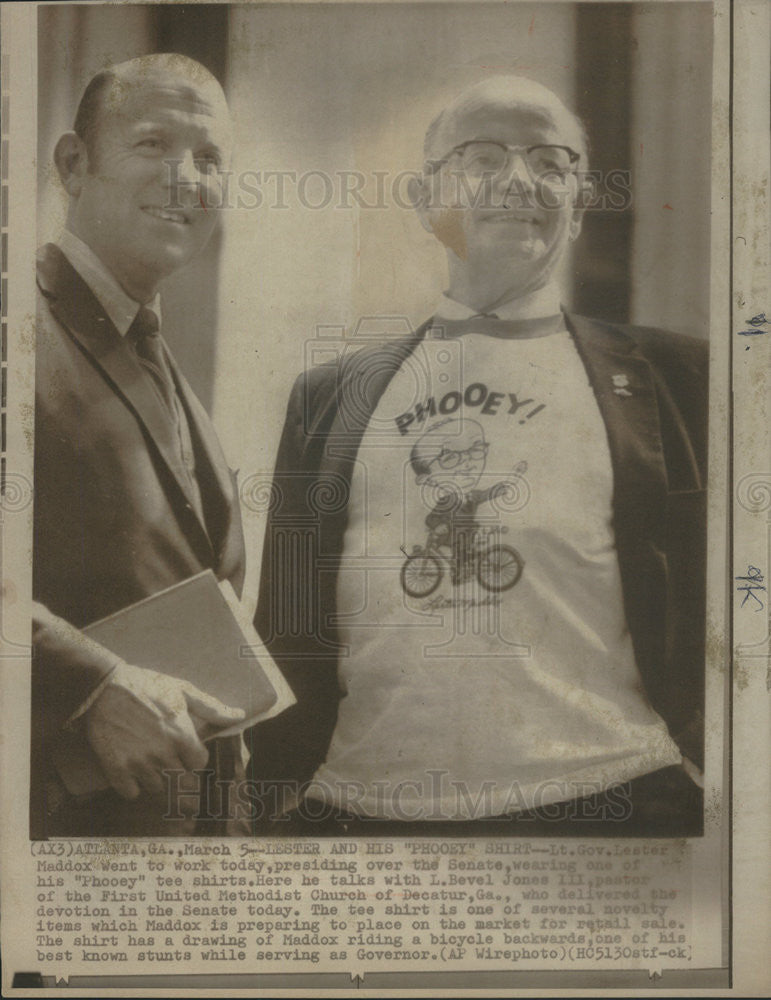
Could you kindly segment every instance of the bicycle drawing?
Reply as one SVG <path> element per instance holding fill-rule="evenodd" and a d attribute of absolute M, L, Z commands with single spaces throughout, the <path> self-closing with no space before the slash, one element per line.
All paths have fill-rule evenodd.
<path fill-rule="evenodd" d="M 463 557 L 459 557 L 455 547 L 449 542 L 445 533 L 430 532 L 425 546 L 415 545 L 401 568 L 401 584 L 405 592 L 413 598 L 424 598 L 433 593 L 439 586 L 444 576 L 446 566 L 450 567 L 454 584 L 460 583 L 474 575 L 482 587 L 490 592 L 498 593 L 511 589 L 520 579 L 524 566 L 524 561 L 518 552 L 511 546 L 490 541 L 491 535 L 506 532 L 506 526 L 487 529 L 477 529 L 474 533 L 471 545 Z"/>

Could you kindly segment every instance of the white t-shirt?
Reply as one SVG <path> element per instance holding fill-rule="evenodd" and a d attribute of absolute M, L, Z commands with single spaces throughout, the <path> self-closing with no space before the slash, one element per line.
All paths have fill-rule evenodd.
<path fill-rule="evenodd" d="M 644 693 L 625 619 L 612 523 L 613 477 L 605 428 L 584 368 L 560 316 L 549 335 L 504 339 L 471 333 L 454 339 L 428 337 L 392 379 L 370 420 L 355 465 L 337 597 L 340 632 L 346 648 L 338 671 L 343 697 L 329 752 L 308 794 L 360 814 L 406 820 L 466 819 L 504 814 L 579 797 L 681 761 L 681 755 Z"/>

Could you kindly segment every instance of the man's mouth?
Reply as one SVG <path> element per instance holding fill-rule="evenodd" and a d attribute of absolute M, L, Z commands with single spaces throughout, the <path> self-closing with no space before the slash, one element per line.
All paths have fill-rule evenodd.
<path fill-rule="evenodd" d="M 173 210 L 160 208 L 153 206 L 143 206 L 142 210 L 153 217 L 169 222 L 181 225 L 189 225 L 191 221 L 188 213 L 178 210 Z"/>
<path fill-rule="evenodd" d="M 485 220 L 492 222 L 518 223 L 536 226 L 540 225 L 540 219 L 533 213 L 525 212 L 515 209 L 504 209 L 498 211 L 490 212 L 485 215 Z"/>

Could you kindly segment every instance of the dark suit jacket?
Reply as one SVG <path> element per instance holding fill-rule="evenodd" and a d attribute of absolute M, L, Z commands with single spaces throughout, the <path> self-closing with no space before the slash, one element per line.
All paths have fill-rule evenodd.
<path fill-rule="evenodd" d="M 650 699 L 685 754 L 700 765 L 703 758 L 703 723 L 706 535 L 707 344 L 656 329 L 617 326 L 577 316 L 565 317 L 591 382 L 607 431 L 614 477 L 614 526 L 626 615 L 640 672 Z M 390 379 L 423 338 L 428 322 L 410 338 L 376 350 L 366 349 L 305 373 L 295 383 L 281 440 L 270 501 L 256 626 L 293 687 L 299 703 L 281 716 L 260 726 L 251 761 L 255 779 L 307 781 L 325 756 L 336 720 L 339 692 L 336 678 L 339 642 L 334 623 L 337 572 L 347 520 L 347 500 L 355 457 L 368 421 Z M 627 376 L 626 395 L 615 392 L 618 375 Z"/>
<path fill-rule="evenodd" d="M 45 246 L 38 259 L 39 304 L 36 337 L 36 375 L 33 598 L 77 629 L 209 567 L 240 590 L 244 565 L 243 539 L 234 477 L 226 465 L 212 423 L 172 360 L 171 366 L 191 430 L 206 523 L 198 518 L 172 443 L 173 432 L 157 396 L 132 351 L 83 280 L 55 245 Z M 55 733 L 104 677 L 112 662 L 98 647 L 83 647 L 79 634 L 46 615 L 33 626 L 33 836 L 43 836 L 52 829 L 43 822 L 42 797 Z"/>

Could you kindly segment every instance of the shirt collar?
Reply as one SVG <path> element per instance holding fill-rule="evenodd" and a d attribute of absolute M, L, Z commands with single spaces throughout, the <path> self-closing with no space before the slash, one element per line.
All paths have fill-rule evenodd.
<path fill-rule="evenodd" d="M 489 311 L 502 320 L 523 320 L 544 318 L 559 315 L 561 311 L 561 292 L 556 282 L 551 282 L 539 289 L 520 298 L 511 300 Z M 453 299 L 445 293 L 440 298 L 435 310 L 435 317 L 451 320 L 464 320 L 476 316 L 479 312 Z"/>
<path fill-rule="evenodd" d="M 142 305 L 128 296 L 111 273 L 91 249 L 80 239 L 68 230 L 65 230 L 58 242 L 59 248 L 92 291 L 121 336 L 125 336 Z M 161 320 L 160 295 L 156 294 L 155 298 L 145 306 L 156 314 L 160 325 Z"/>

